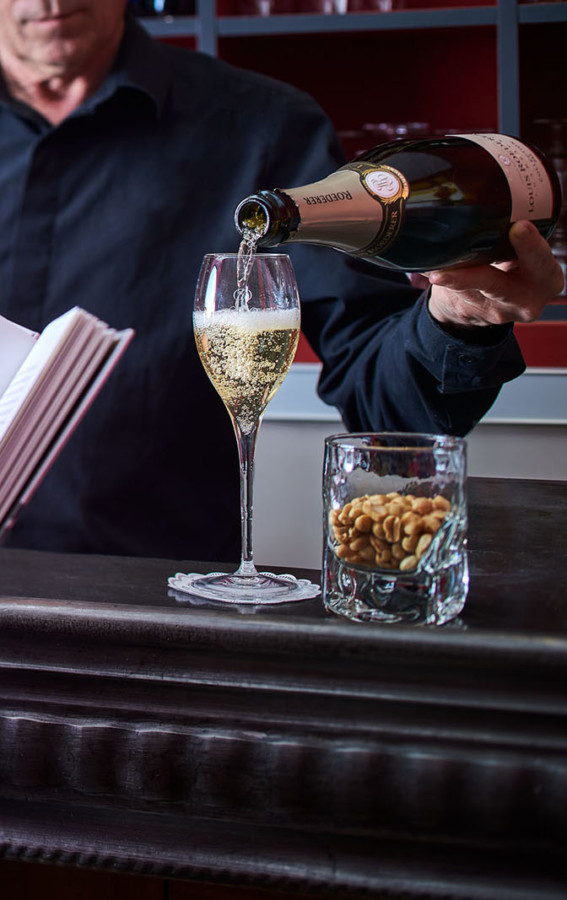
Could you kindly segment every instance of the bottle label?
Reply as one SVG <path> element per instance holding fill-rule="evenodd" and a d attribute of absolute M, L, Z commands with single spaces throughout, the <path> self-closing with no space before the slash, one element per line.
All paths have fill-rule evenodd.
<path fill-rule="evenodd" d="M 300 213 L 300 224 L 296 233 L 291 235 L 289 239 L 329 245 L 355 255 L 360 253 L 377 255 L 395 240 L 402 225 L 405 202 L 409 194 L 409 187 L 403 175 L 392 167 L 353 162 L 348 164 L 323 180 L 300 188 L 284 189 L 284 193 L 294 201 Z"/>
<path fill-rule="evenodd" d="M 536 220 L 550 218 L 553 213 L 554 200 L 551 183 L 544 164 L 535 152 L 519 140 L 509 136 L 498 134 L 462 134 L 457 136 L 477 144 L 489 153 L 499 164 L 508 182 L 511 196 L 511 221 L 522 219 Z"/>
<path fill-rule="evenodd" d="M 410 190 L 408 182 L 402 173 L 390 166 L 383 165 L 370 171 L 363 171 L 361 180 L 363 185 L 370 194 L 378 199 L 383 209 L 383 217 L 380 230 L 373 240 L 361 251 L 366 255 L 379 256 L 395 241 L 399 234 L 403 223 L 404 217 L 405 204 L 409 196 Z"/>

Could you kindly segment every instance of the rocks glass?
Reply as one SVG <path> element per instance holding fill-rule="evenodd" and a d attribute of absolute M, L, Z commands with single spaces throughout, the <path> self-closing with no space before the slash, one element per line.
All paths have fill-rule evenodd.
<path fill-rule="evenodd" d="M 442 435 L 391 433 L 336 434 L 326 439 L 323 480 L 324 532 L 322 584 L 324 605 L 328 610 L 359 622 L 402 623 L 441 625 L 458 615 L 464 607 L 468 589 L 466 474 L 466 445 L 463 439 Z"/>

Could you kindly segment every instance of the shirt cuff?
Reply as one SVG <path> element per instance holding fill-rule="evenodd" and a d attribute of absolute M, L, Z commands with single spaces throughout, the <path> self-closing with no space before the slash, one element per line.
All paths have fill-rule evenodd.
<path fill-rule="evenodd" d="M 439 390 L 443 393 L 452 393 L 470 390 L 480 390 L 498 387 L 503 383 L 519 376 L 526 369 L 520 349 L 514 336 L 512 324 L 491 328 L 490 343 L 486 334 L 475 342 L 473 333 L 484 329 L 466 329 L 466 335 L 449 334 L 430 314 L 424 297 L 417 312 L 417 336 L 420 348 L 419 354 L 414 353 L 439 383 Z"/>

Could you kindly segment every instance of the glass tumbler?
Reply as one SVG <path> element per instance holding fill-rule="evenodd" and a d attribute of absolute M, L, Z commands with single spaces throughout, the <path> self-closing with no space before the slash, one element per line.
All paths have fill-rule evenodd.
<path fill-rule="evenodd" d="M 322 572 L 323 600 L 327 610 L 359 622 L 442 625 L 461 613 L 465 603 L 469 581 L 467 550 L 466 445 L 463 439 L 442 435 L 392 433 L 335 434 L 326 439 L 323 477 L 324 539 Z"/>

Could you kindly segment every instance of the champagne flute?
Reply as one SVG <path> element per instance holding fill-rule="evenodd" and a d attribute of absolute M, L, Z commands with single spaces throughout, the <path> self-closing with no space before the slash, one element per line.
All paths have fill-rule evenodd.
<path fill-rule="evenodd" d="M 254 564 L 252 542 L 254 457 L 258 432 L 266 407 L 282 383 L 292 363 L 300 334 L 300 314 L 298 290 L 290 258 L 284 254 L 239 253 L 208 254 L 204 257 L 196 289 L 193 322 L 196 345 L 205 370 L 224 403 L 232 421 L 237 442 L 240 468 L 241 560 L 239 568 L 233 574 L 219 573 L 177 575 L 169 581 L 170 586 L 201 598 L 226 602 L 259 604 L 289 602 L 315 596 L 320 592 L 319 586 L 293 576 L 257 571 Z"/>

